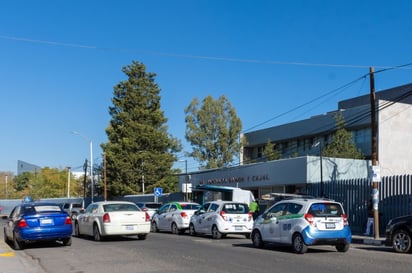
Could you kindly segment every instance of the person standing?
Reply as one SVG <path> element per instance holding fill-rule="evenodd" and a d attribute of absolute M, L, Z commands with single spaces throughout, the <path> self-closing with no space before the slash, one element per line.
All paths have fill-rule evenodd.
<path fill-rule="evenodd" d="M 254 200 L 250 203 L 249 207 L 249 211 L 252 212 L 253 216 L 253 220 L 255 220 L 259 214 L 259 208 L 258 203 Z"/>
<path fill-rule="evenodd" d="M 374 231 L 374 216 L 372 200 L 373 199 L 369 199 L 368 206 L 368 215 L 366 227 L 366 230 L 364 234 L 365 235 L 370 236 L 368 235 L 373 235 Z"/>

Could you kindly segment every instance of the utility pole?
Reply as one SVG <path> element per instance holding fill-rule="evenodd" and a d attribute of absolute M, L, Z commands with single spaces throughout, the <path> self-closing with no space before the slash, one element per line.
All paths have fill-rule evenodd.
<path fill-rule="evenodd" d="M 374 74 L 374 68 L 370 66 L 370 96 L 371 118 L 371 150 L 372 172 L 372 198 L 374 217 L 374 238 L 377 239 L 379 238 L 379 213 L 378 209 L 379 199 L 379 193 L 378 184 L 380 179 L 379 170 L 377 164 L 377 135 L 376 112 L 375 107 L 376 99 L 375 95 Z"/>
<path fill-rule="evenodd" d="M 70 198 L 70 173 L 71 167 L 67 167 L 68 172 L 68 176 L 67 189 L 67 198 Z"/>
<path fill-rule="evenodd" d="M 83 166 L 84 172 L 83 190 L 83 209 L 84 207 L 84 203 L 86 196 L 86 181 L 87 175 L 88 161 L 89 160 L 85 159 L 85 162 Z"/>
<path fill-rule="evenodd" d="M 104 200 L 107 201 L 107 183 L 106 168 L 106 153 L 104 153 Z"/>

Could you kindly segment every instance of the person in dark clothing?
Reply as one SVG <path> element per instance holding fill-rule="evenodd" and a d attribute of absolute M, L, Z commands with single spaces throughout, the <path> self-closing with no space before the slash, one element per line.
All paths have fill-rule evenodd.
<path fill-rule="evenodd" d="M 368 215 L 366 227 L 366 231 L 365 231 L 364 235 L 373 235 L 374 231 L 374 214 L 372 200 L 371 198 L 368 203 Z"/>

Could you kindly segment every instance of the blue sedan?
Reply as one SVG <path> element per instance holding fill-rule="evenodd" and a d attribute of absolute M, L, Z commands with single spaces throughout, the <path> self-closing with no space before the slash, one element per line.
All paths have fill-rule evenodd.
<path fill-rule="evenodd" d="M 23 203 L 15 207 L 10 214 L 4 227 L 4 238 L 6 242 L 11 244 L 16 250 L 20 250 L 24 248 L 25 244 L 44 241 L 60 241 L 66 246 L 70 246 L 72 241 L 72 218 L 62 209 L 60 205 L 56 203 L 36 202 L 30 202 L 28 203 Z"/>

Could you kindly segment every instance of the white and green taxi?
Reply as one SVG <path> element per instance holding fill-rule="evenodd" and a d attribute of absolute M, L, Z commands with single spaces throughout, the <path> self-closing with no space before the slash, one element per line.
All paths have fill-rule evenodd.
<path fill-rule="evenodd" d="M 308 198 L 295 198 L 281 201 L 274 204 L 255 220 L 251 236 L 254 247 L 262 248 L 266 243 L 271 243 L 291 245 L 294 251 L 301 254 L 307 252 L 308 246 L 315 245 L 334 245 L 339 252 L 345 252 L 349 250 L 352 236 L 347 217 L 341 204 L 331 200 Z"/>

